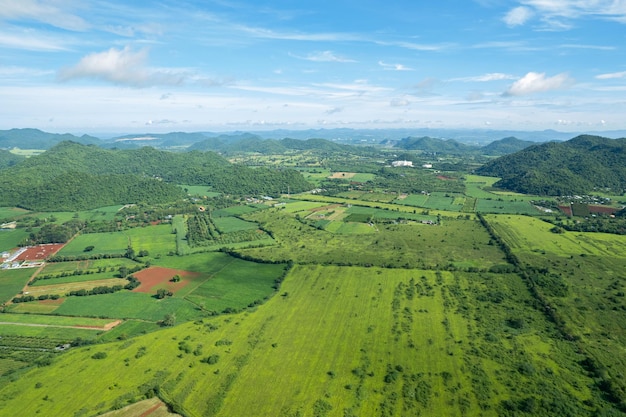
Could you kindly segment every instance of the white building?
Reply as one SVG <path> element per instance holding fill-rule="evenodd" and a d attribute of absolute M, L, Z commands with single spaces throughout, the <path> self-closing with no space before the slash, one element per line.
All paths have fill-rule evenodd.
<path fill-rule="evenodd" d="M 392 164 L 393 167 L 413 167 L 413 163 L 412 161 L 400 160 L 398 161 L 393 161 Z"/>

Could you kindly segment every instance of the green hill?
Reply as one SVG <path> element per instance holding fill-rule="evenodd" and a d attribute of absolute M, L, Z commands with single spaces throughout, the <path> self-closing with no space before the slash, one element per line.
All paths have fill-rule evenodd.
<path fill-rule="evenodd" d="M 563 195 L 591 193 L 597 190 L 604 190 L 621 194 L 626 188 L 626 139 L 611 139 L 588 135 L 582 135 L 568 141 L 559 143 L 552 142 L 531 146 L 516 153 L 504 156 L 488 163 L 476 170 L 477 174 L 502 177 L 494 186 L 522 193 L 542 195 Z"/>
<path fill-rule="evenodd" d="M 466 153 L 470 151 L 474 151 L 478 148 L 472 146 L 463 144 L 452 139 L 442 139 L 425 136 L 423 137 L 408 137 L 404 138 L 397 143 L 396 147 L 407 150 L 419 150 L 424 152 L 453 154 Z"/>
<path fill-rule="evenodd" d="M 182 191 L 173 184 L 206 185 L 215 191 L 235 195 L 279 195 L 289 189 L 294 193 L 312 188 L 297 171 L 288 170 L 253 169 L 232 164 L 214 152 L 197 152 L 175 153 L 147 147 L 132 150 L 106 149 L 91 145 L 83 145 L 72 142 L 63 142 L 44 153 L 27 159 L 18 164 L 0 172 L 0 206 L 15 206 L 39 210 L 78 210 L 116 204 L 124 204 L 142 201 L 146 202 L 169 201 L 182 197 Z"/>
<path fill-rule="evenodd" d="M 27 128 L 23 129 L 0 130 L 0 147 L 5 149 L 17 147 L 23 149 L 48 149 L 63 141 L 72 141 L 84 144 L 101 144 L 100 139 L 88 135 L 84 135 L 80 137 L 75 136 L 71 134 L 57 134 L 45 132 L 37 129 Z"/>
<path fill-rule="evenodd" d="M 508 137 L 500 140 L 495 141 L 481 148 L 481 152 L 486 155 L 498 156 L 503 155 L 510 154 L 519 151 L 536 144 L 536 142 L 522 140 L 514 137 Z"/>

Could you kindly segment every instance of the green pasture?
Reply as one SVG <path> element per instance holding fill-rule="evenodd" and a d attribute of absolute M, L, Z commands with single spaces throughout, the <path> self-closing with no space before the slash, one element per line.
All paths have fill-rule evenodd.
<path fill-rule="evenodd" d="M 47 150 L 39 149 L 27 149 L 13 148 L 9 151 L 13 154 L 27 157 L 36 156 L 41 154 L 45 152 Z"/>
<path fill-rule="evenodd" d="M 240 231 L 245 230 L 253 230 L 258 229 L 258 225 L 256 223 L 250 222 L 240 219 L 236 217 L 218 217 L 214 219 L 213 218 L 213 222 L 220 233 L 228 233 Z"/>
<path fill-rule="evenodd" d="M 223 209 L 216 210 L 211 213 L 213 217 L 220 217 L 237 216 L 249 213 L 268 208 L 268 207 L 262 204 L 249 204 L 245 205 L 239 205 Z"/>
<path fill-rule="evenodd" d="M 361 199 L 361 197 L 368 193 L 361 191 L 346 191 L 344 192 L 339 193 L 335 196 L 342 198 L 349 199 Z"/>
<path fill-rule="evenodd" d="M 399 267 L 419 267 L 438 268 L 469 262 L 476 268 L 484 269 L 503 262 L 505 257 L 497 247 L 489 244 L 489 236 L 484 228 L 476 220 L 444 219 L 441 225 L 405 224 L 377 224 L 377 232 L 360 235 L 331 234 L 326 232 L 336 233 L 339 228 L 334 221 L 327 226 L 325 231 L 303 224 L 289 214 L 278 211 L 273 213 L 269 212 L 259 212 L 248 216 L 249 220 L 259 222 L 265 229 L 270 231 L 279 244 L 270 248 L 258 248 L 242 249 L 241 252 L 259 258 L 283 262 L 290 260 L 299 263 L 311 263 L 349 265 L 375 265 Z"/>
<path fill-rule="evenodd" d="M 388 210 L 377 209 L 369 207 L 353 206 L 346 210 L 346 213 L 351 214 L 361 214 L 371 216 L 374 220 L 405 219 L 420 221 L 424 220 L 437 221 L 437 216 L 417 214 L 415 209 L 413 213 Z"/>
<path fill-rule="evenodd" d="M 304 193 L 298 195 L 296 198 L 307 201 L 312 201 L 325 202 L 329 204 L 347 204 L 351 205 L 376 208 L 402 212 L 407 213 L 413 213 L 416 209 L 410 206 L 401 204 L 401 200 L 394 200 L 394 203 L 374 202 L 359 200 L 352 200 L 341 198 L 325 196 L 314 194 L 308 194 Z M 435 215 L 439 214 L 443 216 L 457 217 L 459 215 L 458 211 L 461 208 L 453 207 L 457 211 L 443 210 L 429 210 L 431 215 Z"/>
<path fill-rule="evenodd" d="M 527 201 L 510 201 L 499 199 L 478 199 L 476 203 L 475 210 L 476 212 L 485 213 L 503 213 L 537 215 L 542 214 Z"/>
<path fill-rule="evenodd" d="M 359 198 L 365 201 L 377 201 L 381 202 L 390 203 L 397 198 L 397 193 L 389 193 L 375 192 L 370 193 L 365 193 Z"/>
<path fill-rule="evenodd" d="M 37 301 L 14 304 L 12 304 L 6 307 L 5 311 L 14 313 L 25 314 L 52 314 L 64 300 L 60 299 L 58 303 L 51 303 L 43 301 Z"/>
<path fill-rule="evenodd" d="M 151 257 L 158 255 L 164 255 L 168 253 L 176 251 L 176 239 L 171 225 L 166 224 L 150 226 L 134 228 L 124 231 L 124 233 L 128 238 L 129 243 L 137 253 L 143 250 L 148 251 Z"/>
<path fill-rule="evenodd" d="M 111 320 L 86 317 L 68 317 L 44 315 L 26 314 L 16 314 L 6 313 L 4 314 L 0 314 L 0 322 L 7 323 L 24 324 L 33 324 L 44 325 L 53 327 L 74 326 L 95 326 L 102 327 L 111 322 Z"/>
<path fill-rule="evenodd" d="M 122 232 L 106 232 L 104 233 L 97 233 L 81 234 L 77 236 L 63 247 L 58 253 L 59 256 L 80 256 L 92 254 L 112 255 L 113 254 L 124 254 L 130 243 L 128 237 Z M 90 253 L 84 252 L 84 249 L 92 245 L 94 248 Z"/>
<path fill-rule="evenodd" d="M 376 176 L 375 174 L 371 173 L 355 173 L 355 175 L 351 178 L 348 179 L 351 181 L 364 183 L 373 180 Z"/>
<path fill-rule="evenodd" d="M 392 415 L 506 416 L 510 407 L 532 403 L 525 416 L 591 415 L 589 409 L 611 415 L 612 407 L 594 389 L 593 380 L 581 369 L 574 346 L 555 337 L 552 325 L 539 310 L 526 308 L 532 300 L 522 281 L 515 275 L 473 274 L 399 269 L 324 267 L 313 265 L 295 267 L 284 282 L 280 293 L 253 312 L 201 320 L 127 340 L 73 349 L 56 358 L 51 366 L 31 369 L 11 384 L 0 386 L 0 416 L 13 416 L 16 408 L 24 415 L 97 415 L 145 398 L 145 391 L 157 386 L 160 397 L 185 415 L 228 417 L 256 415 L 349 416 Z M 513 319 L 522 317 L 522 325 L 510 326 Z M 76 390 L 76 381 L 88 381 L 80 390 Z"/>
<path fill-rule="evenodd" d="M 328 204 L 318 202 L 302 201 L 292 201 L 285 205 L 283 210 L 290 213 L 295 213 L 299 212 L 312 210 L 317 208 L 326 206 Z"/>
<path fill-rule="evenodd" d="M 182 322 L 198 317 L 200 313 L 197 307 L 182 299 L 174 297 L 169 297 L 162 300 L 157 300 L 154 295 L 127 291 L 122 291 L 117 293 L 79 297 L 68 297 L 62 305 L 55 310 L 55 314 L 75 316 L 91 316 L 124 319 L 139 319 L 154 322 L 161 320 L 168 314 L 175 314 L 178 320 Z"/>
<path fill-rule="evenodd" d="M 341 222 L 339 228 L 334 232 L 338 234 L 349 235 L 360 235 L 365 234 L 376 233 L 376 228 L 367 224 L 358 222 Z"/>
<path fill-rule="evenodd" d="M 30 326 L 10 324 L 0 324 L 0 341 L 2 336 L 10 336 L 28 338 L 32 337 L 50 340 L 57 340 L 66 342 L 70 342 L 78 338 L 86 340 L 95 340 L 103 330 L 72 328 L 53 326 Z M 0 319 L 3 317 L 0 314 Z"/>
<path fill-rule="evenodd" d="M 116 271 L 110 271 L 116 273 L 120 267 L 132 268 L 139 265 L 137 262 L 127 258 L 109 258 L 105 259 L 94 259 L 79 261 L 57 262 L 47 262 L 44 267 L 38 275 L 48 275 L 72 272 L 80 270 L 83 271 L 96 271 L 99 269 L 114 270 Z"/>
<path fill-rule="evenodd" d="M 234 259 L 228 265 L 187 295 L 186 299 L 207 310 L 220 312 L 228 308 L 239 310 L 256 301 L 261 301 L 273 293 L 274 281 L 284 272 L 285 264 L 262 264 Z"/>
<path fill-rule="evenodd" d="M 553 225 L 538 219 L 525 216 L 509 215 L 489 215 L 485 217 L 501 237 L 513 248 L 522 252 L 549 253 L 562 257 L 571 256 L 584 256 L 591 255 L 611 257 L 621 257 L 626 256 L 626 236 L 620 235 L 601 233 L 567 232 L 560 234 L 551 232 Z"/>
<path fill-rule="evenodd" d="M 21 291 L 30 279 L 35 270 L 31 268 L 22 268 L 16 269 L 0 270 L 0 303 L 4 303 L 11 300 L 14 297 Z"/>
<path fill-rule="evenodd" d="M 30 213 L 29 211 L 24 209 L 13 207 L 0 207 L 0 221 L 3 222 L 6 220 L 21 216 Z"/>
<path fill-rule="evenodd" d="M 119 274 L 116 272 L 105 272 L 97 273 L 71 275 L 69 276 L 51 278 L 47 279 L 41 279 L 37 280 L 33 283 L 29 284 L 29 287 L 33 288 L 38 287 L 55 285 L 59 285 L 71 283 L 87 282 L 103 280 L 107 280 L 113 278 L 119 278 Z"/>
<path fill-rule="evenodd" d="M 214 192 L 210 191 L 208 186 L 193 185 L 178 185 L 182 188 L 186 190 L 188 195 L 205 197 L 212 198 L 220 195 L 221 193 Z"/>
<path fill-rule="evenodd" d="M 29 236 L 29 232 L 22 228 L 18 228 L 14 229 L 4 229 L 0 230 L 0 251 L 7 251 L 15 248 L 25 239 Z"/>
<path fill-rule="evenodd" d="M 411 194 L 402 199 L 397 199 L 394 201 L 396 204 L 409 206 L 424 207 L 429 197 L 428 195 L 420 194 Z"/>

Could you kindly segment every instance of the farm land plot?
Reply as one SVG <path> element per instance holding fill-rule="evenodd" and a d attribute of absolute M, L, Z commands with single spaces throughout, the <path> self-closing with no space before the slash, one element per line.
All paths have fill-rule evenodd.
<path fill-rule="evenodd" d="M 132 275 L 141 282 L 141 285 L 133 290 L 135 292 L 140 292 L 144 293 L 155 294 L 158 289 L 166 289 L 176 294 L 180 291 L 195 279 L 200 279 L 204 280 L 207 279 L 200 274 L 187 271 L 160 267 L 151 267 L 135 273 Z M 176 276 L 180 277 L 180 282 L 173 282 L 172 280 Z"/>
<path fill-rule="evenodd" d="M 137 252 L 144 250 L 149 252 L 150 256 L 163 255 L 176 251 L 176 236 L 173 232 L 172 225 L 166 224 L 158 225 L 129 229 L 123 232 L 132 248 Z"/>
<path fill-rule="evenodd" d="M 485 216 L 495 229 L 509 245 L 514 253 L 523 263 L 549 271 L 545 276 L 535 276 L 538 287 L 552 306 L 558 310 L 569 332 L 575 336 L 599 365 L 620 389 L 626 389 L 626 384 L 621 375 L 626 369 L 626 356 L 622 347 L 626 344 L 626 299 L 623 295 L 626 291 L 626 283 L 622 273 L 626 268 L 626 236 L 600 233 L 578 232 L 568 232 L 557 234 L 550 232 L 551 224 L 537 224 L 535 217 L 495 216 Z M 545 240 L 544 249 L 537 247 L 539 238 Z M 529 230 L 536 230 L 535 235 Z"/>
<path fill-rule="evenodd" d="M 0 251 L 7 251 L 15 248 L 25 239 L 29 236 L 29 233 L 25 231 L 22 227 L 18 229 L 10 229 L 0 230 Z"/>
<path fill-rule="evenodd" d="M 309 211 L 318 208 L 326 206 L 326 204 L 322 202 L 298 201 L 293 201 L 286 204 L 284 210 L 290 213 L 295 213 L 305 211 Z"/>
<path fill-rule="evenodd" d="M 77 236 L 60 250 L 58 256 L 81 256 L 87 254 L 84 250 L 86 247 L 93 246 L 93 250 L 88 254 L 119 255 L 124 254 L 129 244 L 129 238 L 122 232 L 107 232 L 103 233 L 99 233 L 81 234 Z"/>
<path fill-rule="evenodd" d="M 8 416 L 17 406 L 28 416 L 43 408 L 50 414 L 74 415 L 82 407 L 95 416 L 110 409 L 124 395 L 157 380 L 163 396 L 192 415 L 249 416 L 252 408 L 257 415 L 313 415 L 322 406 L 333 415 L 371 415 L 384 410 L 390 415 L 442 415 L 482 415 L 488 417 L 505 414 L 507 404 L 520 402 L 529 397 L 542 398 L 534 415 L 555 415 L 553 407 L 566 405 L 572 415 L 584 415 L 588 403 L 601 409 L 607 404 L 590 389 L 594 383 L 579 366 L 573 346 L 551 337 L 555 331 L 540 311 L 523 308 L 532 299 L 517 275 L 473 274 L 384 268 L 326 267 L 312 265 L 294 267 L 283 283 L 283 295 L 274 297 L 254 312 L 197 321 L 125 341 L 74 349 L 59 357 L 54 367 L 35 368 L 11 384 L 10 390 L 20 396 L 1 395 L 0 416 Z M 506 323 L 522 314 L 528 326 L 516 329 Z M 38 390 L 32 390 L 33 381 L 53 381 Z M 76 379 L 91 381 L 84 389 L 75 390 Z M 519 372 L 520 366 L 536 370 L 536 377 Z M 497 303 L 483 297 L 504 293 Z M 93 355 L 106 350 L 107 358 L 94 360 Z M 212 365 L 200 361 L 212 356 L 218 362 Z M 7 394 L 8 386 L 0 387 L 0 394 Z M 45 401 L 45 394 L 56 401 Z"/>
<path fill-rule="evenodd" d="M 268 208 L 269 207 L 261 204 L 250 204 L 246 205 L 241 205 L 230 207 L 223 209 L 216 210 L 212 212 L 212 217 L 220 217 L 237 216 L 245 214 L 250 213 Z"/>
<path fill-rule="evenodd" d="M 21 269 L 0 270 L 0 303 L 4 303 L 9 301 L 21 291 L 30 279 L 34 271 L 33 269 L 29 268 L 19 268 Z"/>
<path fill-rule="evenodd" d="M 482 213 L 503 213 L 520 214 L 537 215 L 542 214 L 537 210 L 527 201 L 514 201 L 504 200 L 498 201 L 498 199 L 478 199 L 476 203 L 475 211 Z"/>
<path fill-rule="evenodd" d="M 38 279 L 33 282 L 29 283 L 29 287 L 32 291 L 36 291 L 35 288 L 44 286 L 49 287 L 60 286 L 64 284 L 94 282 L 94 283 L 107 281 L 111 279 L 119 279 L 118 272 L 103 272 L 101 273 L 79 274 L 74 275 L 74 274 L 68 276 L 42 279 Z M 127 280 L 124 285 L 129 282 Z"/>
<path fill-rule="evenodd" d="M 424 207 L 429 197 L 428 195 L 420 194 L 411 194 L 402 199 L 397 199 L 395 203 L 408 206 Z"/>
<path fill-rule="evenodd" d="M 253 230 L 258 229 L 258 224 L 240 219 L 236 217 L 219 217 L 212 220 L 214 224 L 220 233 L 228 233 L 240 231 L 245 230 Z"/>
<path fill-rule="evenodd" d="M 119 278 L 111 278 L 95 280 L 91 279 L 92 280 L 81 281 L 59 282 L 55 280 L 54 283 L 47 283 L 48 280 L 39 281 L 35 284 L 41 284 L 43 285 L 29 286 L 28 289 L 28 293 L 36 298 L 41 295 L 58 295 L 63 296 L 72 291 L 86 290 L 88 291 L 98 287 L 106 286 L 104 287 L 123 286 L 128 284 L 128 280 Z M 90 276 L 82 276 L 86 278 Z"/>
<path fill-rule="evenodd" d="M 17 208 L 11 207 L 0 207 L 0 222 L 4 222 L 4 220 L 22 216 L 29 213 L 29 211 L 24 209 Z"/>
<path fill-rule="evenodd" d="M 114 273 L 121 267 L 131 268 L 137 266 L 139 263 L 127 258 L 112 258 L 108 259 L 101 259 L 59 262 L 47 262 L 39 275 L 50 275 L 59 274 L 77 271 L 95 271 L 105 269 Z"/>
<path fill-rule="evenodd" d="M 258 221 L 265 229 L 270 230 L 281 245 L 270 248 L 258 248 L 242 249 L 241 253 L 269 260 L 285 262 L 289 260 L 299 263 L 326 263 L 342 265 L 381 265 L 399 267 L 421 267 L 436 268 L 452 264 L 470 262 L 473 267 L 487 269 L 495 264 L 506 263 L 504 255 L 496 246 L 488 244 L 490 239 L 486 231 L 477 221 L 467 220 L 445 219 L 441 225 L 404 224 L 392 225 L 377 225 L 378 232 L 361 235 L 331 235 L 312 227 L 307 227 L 288 214 L 277 212 L 267 216 L 263 213 L 253 214 L 251 220 Z M 326 230 L 331 231 L 331 227 L 340 227 L 340 222 L 333 222 L 326 226 Z"/>
<path fill-rule="evenodd" d="M 398 195 L 395 193 L 386 193 L 375 192 L 371 193 L 365 193 L 359 198 L 366 201 L 378 201 L 383 202 L 390 203 L 396 199 Z"/>

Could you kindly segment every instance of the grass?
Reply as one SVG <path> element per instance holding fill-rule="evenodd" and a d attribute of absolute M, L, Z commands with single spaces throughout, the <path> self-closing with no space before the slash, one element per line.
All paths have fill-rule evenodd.
<path fill-rule="evenodd" d="M 111 320 L 85 317 L 68 317 L 28 314 L 29 315 L 19 314 L 14 314 L 6 313 L 0 315 L 0 321 L 5 323 L 26 324 L 34 324 L 45 325 L 53 327 L 72 326 L 79 326 L 102 327 L 111 322 Z"/>
<path fill-rule="evenodd" d="M 107 232 L 105 233 L 94 233 L 78 235 L 58 252 L 58 256 L 80 256 L 85 255 L 84 249 L 89 246 L 95 247 L 89 254 L 124 254 L 129 244 L 129 238 L 121 232 Z"/>
<path fill-rule="evenodd" d="M 28 210 L 12 207 L 0 207 L 0 221 L 5 221 L 3 220 L 11 219 L 30 213 Z"/>
<path fill-rule="evenodd" d="M 258 229 L 258 225 L 256 223 L 250 222 L 240 219 L 236 217 L 218 217 L 212 220 L 220 233 L 228 233 L 240 231 L 245 230 L 253 230 Z"/>
<path fill-rule="evenodd" d="M 15 248 L 30 235 L 24 229 L 20 228 L 18 229 L 8 229 L 0 230 L 0 251 L 7 251 Z"/>
<path fill-rule="evenodd" d="M 14 297 L 22 290 L 34 272 L 34 270 L 30 268 L 25 268 L 21 269 L 0 270 L 0 303 L 4 303 L 11 300 Z"/>
<path fill-rule="evenodd" d="M 176 238 L 172 231 L 172 226 L 168 224 L 129 229 L 123 233 L 128 239 L 129 244 L 132 246 L 136 253 L 143 250 L 148 251 L 150 256 L 165 255 L 176 250 Z"/>
<path fill-rule="evenodd" d="M 266 230 L 270 230 L 280 245 L 269 248 L 252 248 L 241 251 L 254 257 L 284 262 L 291 260 L 300 263 L 311 263 L 347 265 L 375 265 L 395 267 L 417 267 L 442 268 L 461 262 L 468 262 L 477 268 L 486 268 L 504 261 L 503 254 L 495 247 L 488 244 L 490 238 L 478 222 L 470 220 L 444 219 L 441 225 L 424 225 L 420 224 L 404 225 L 377 225 L 377 233 L 353 235 L 329 234 L 338 232 L 341 225 L 330 224 L 322 231 L 298 221 L 289 214 L 278 211 L 256 213 L 250 216 L 251 220 L 259 222 Z"/>
<path fill-rule="evenodd" d="M 0 416 L 11 415 L 18 406 L 24 415 L 74 415 L 80 412 L 95 416 L 143 396 L 143 390 L 158 385 L 160 396 L 186 415 L 229 416 L 272 415 L 440 415 L 494 416 L 506 414 L 506 404 L 520 402 L 529 397 L 540 398 L 533 415 L 557 415 L 557 407 L 566 407 L 571 415 L 585 415 L 589 406 L 604 409 L 607 405 L 588 388 L 594 381 L 580 371 L 572 346 L 551 337 L 552 326 L 539 311 L 523 307 L 531 299 L 522 282 L 513 275 L 506 276 L 428 271 L 368 268 L 324 267 L 312 265 L 295 267 L 285 281 L 280 294 L 254 312 L 202 320 L 128 340 L 71 350 L 55 360 L 54 366 L 35 369 L 0 389 Z M 524 328 L 511 328 L 506 320 L 521 314 L 527 324 Z M 502 291 L 507 297 L 495 303 L 480 296 Z M 75 389 L 76 380 L 90 380 L 80 391 Z M 216 357 L 214 365 L 203 362 L 210 356 Z M 106 352 L 104 359 L 93 359 L 98 352 Z M 37 381 L 42 383 L 39 389 L 32 388 Z"/>

